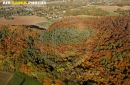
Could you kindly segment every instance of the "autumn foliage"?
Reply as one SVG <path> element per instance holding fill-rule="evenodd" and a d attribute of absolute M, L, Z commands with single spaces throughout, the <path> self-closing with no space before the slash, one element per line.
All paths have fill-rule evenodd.
<path fill-rule="evenodd" d="M 70 17 L 59 20 L 53 24 L 45 31 L 40 31 L 36 29 L 31 29 L 27 26 L 1 26 L 0 29 L 0 66 L 0 70 L 15 71 L 20 71 L 28 75 L 36 78 L 45 85 L 86 85 L 90 84 L 103 85 L 129 85 L 130 75 L 130 20 L 130 16 L 111 16 L 107 17 L 102 17 L 98 18 L 96 17 L 92 18 L 82 17 Z"/>

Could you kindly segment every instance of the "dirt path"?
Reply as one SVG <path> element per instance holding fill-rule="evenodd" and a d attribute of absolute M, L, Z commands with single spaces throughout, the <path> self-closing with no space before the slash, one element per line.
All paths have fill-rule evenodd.
<path fill-rule="evenodd" d="M 13 74 L 6 72 L 0 71 L 0 85 L 7 85 L 7 84 L 9 81 L 13 76 Z"/>

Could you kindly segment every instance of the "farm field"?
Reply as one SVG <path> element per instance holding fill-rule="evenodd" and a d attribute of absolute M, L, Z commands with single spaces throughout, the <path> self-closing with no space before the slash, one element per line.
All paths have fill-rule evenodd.
<path fill-rule="evenodd" d="M 14 75 L 10 80 L 7 85 L 43 85 L 35 79 L 32 78 L 27 76 L 24 74 L 19 72 L 15 72 Z M 16 83 L 16 81 L 17 81 L 17 82 Z"/>
<path fill-rule="evenodd" d="M 65 3 L 62 1 L 50 1 L 45 4 L 56 4 Z"/>
<path fill-rule="evenodd" d="M 0 71 L 0 85 L 7 85 L 7 84 L 9 81 L 13 76 L 13 74 L 5 72 Z"/>
<path fill-rule="evenodd" d="M 0 24 L 4 25 L 8 25 L 6 24 L 11 25 L 37 25 L 37 23 L 43 22 L 47 22 L 48 20 L 47 19 L 43 17 L 33 16 L 13 16 L 14 19 L 12 20 L 7 20 L 3 18 L 0 18 Z"/>
<path fill-rule="evenodd" d="M 113 12 L 117 10 L 119 8 L 126 10 L 130 9 L 130 6 L 125 6 L 121 7 L 117 6 L 98 6 L 95 8 L 100 8 L 109 12 Z"/>
<path fill-rule="evenodd" d="M 101 16 L 97 16 L 87 15 L 78 15 L 76 16 L 83 17 L 99 17 Z"/>

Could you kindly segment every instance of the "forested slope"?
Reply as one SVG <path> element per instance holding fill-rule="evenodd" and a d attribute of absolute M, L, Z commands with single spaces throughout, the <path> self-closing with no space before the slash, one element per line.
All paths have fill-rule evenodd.
<path fill-rule="evenodd" d="M 119 84 L 126 85 L 130 84 L 130 40 L 130 16 L 116 16 L 110 17 L 111 16 L 107 17 L 98 18 L 76 17 L 70 17 L 63 19 L 59 20 L 53 24 L 46 30 L 42 31 L 35 29 L 31 29 L 26 26 L 1 26 L 0 29 L 0 69 L 13 72 L 14 71 L 19 71 L 28 75 L 36 78 L 45 85 L 66 85 L 64 84 L 71 85 L 85 85 L 89 84 L 110 85 L 115 85 Z"/>

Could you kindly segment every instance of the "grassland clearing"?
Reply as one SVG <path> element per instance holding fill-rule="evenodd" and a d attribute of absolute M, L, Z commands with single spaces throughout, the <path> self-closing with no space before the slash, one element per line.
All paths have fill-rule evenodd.
<path fill-rule="evenodd" d="M 40 27 L 45 27 L 45 28 L 49 27 L 52 23 L 52 21 L 47 21 L 49 22 L 41 22 L 36 24 Z"/>

